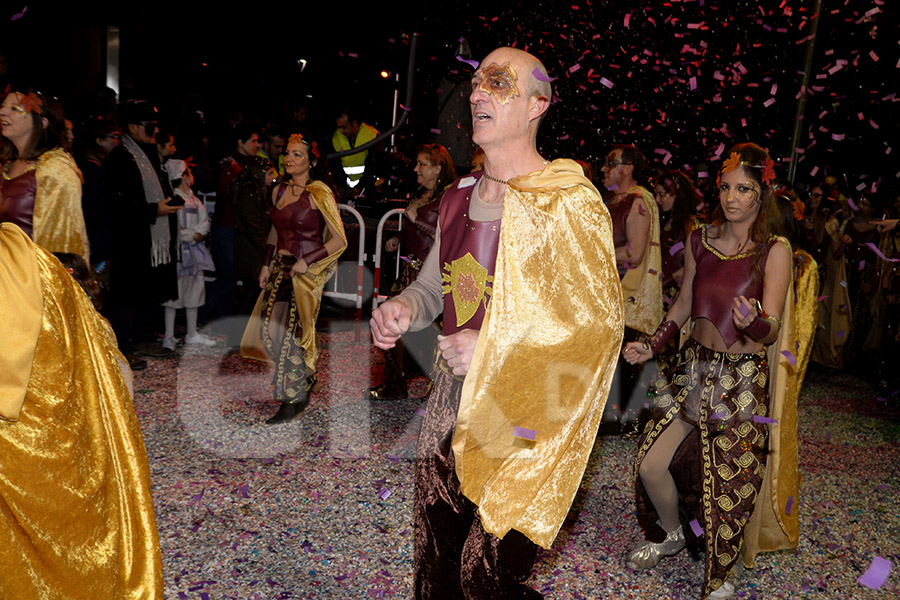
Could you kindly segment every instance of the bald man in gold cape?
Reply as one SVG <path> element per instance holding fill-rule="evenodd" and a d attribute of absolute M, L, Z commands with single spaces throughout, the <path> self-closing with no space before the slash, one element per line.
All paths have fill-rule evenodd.
<path fill-rule="evenodd" d="M 609 215 L 597 191 L 574 161 L 562 159 L 549 163 L 537 152 L 535 142 L 539 124 L 550 104 L 551 91 L 546 71 L 534 55 L 502 47 L 486 57 L 472 78 L 473 140 L 486 151 L 485 171 L 457 179 L 442 197 L 436 242 L 416 282 L 373 312 L 371 327 L 376 346 L 389 349 L 406 330 L 423 328 L 443 311 L 443 324 L 433 392 L 429 398 L 417 446 L 415 513 L 415 598 L 517 598 L 542 597 L 526 585 L 539 545 L 549 549 L 564 520 L 581 480 L 606 401 L 623 333 L 622 293 L 616 268 Z"/>

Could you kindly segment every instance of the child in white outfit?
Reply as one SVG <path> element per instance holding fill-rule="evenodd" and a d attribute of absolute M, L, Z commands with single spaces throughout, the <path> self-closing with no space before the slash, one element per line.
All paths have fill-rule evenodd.
<path fill-rule="evenodd" d="M 197 330 L 197 320 L 198 308 L 205 304 L 205 291 L 204 270 L 214 270 L 211 254 L 202 241 L 209 232 L 210 222 L 204 205 L 193 193 L 191 187 L 195 182 L 190 169 L 184 160 L 170 159 L 165 165 L 176 196 L 184 200 L 184 207 L 178 212 L 180 232 L 180 254 L 177 267 L 178 271 L 178 300 L 164 302 L 166 331 L 163 346 L 172 350 L 176 349 L 177 342 L 174 336 L 175 309 L 184 308 L 186 312 L 187 332 L 184 343 L 211 346 L 217 343 Z"/>

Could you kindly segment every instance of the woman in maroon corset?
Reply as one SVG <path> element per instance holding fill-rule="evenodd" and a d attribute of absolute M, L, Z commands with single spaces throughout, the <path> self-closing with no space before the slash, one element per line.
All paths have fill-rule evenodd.
<path fill-rule="evenodd" d="M 765 347 L 777 339 L 791 279 L 791 252 L 772 232 L 774 163 L 763 149 L 751 143 L 733 147 L 720 172 L 719 199 L 715 223 L 691 232 L 686 243 L 683 281 L 680 293 L 652 338 L 626 344 L 622 354 L 630 364 L 646 361 L 676 335 L 689 317 L 693 324 L 691 337 L 682 347 L 671 383 L 657 392 L 650 421 L 645 428 L 636 461 L 638 518 L 649 540 L 628 555 L 629 567 L 643 569 L 654 567 L 662 557 L 674 555 L 685 547 L 685 530 L 690 522 L 703 528 L 706 562 L 703 598 L 726 598 L 734 596 L 734 571 L 739 559 L 744 526 L 752 513 L 762 483 L 769 446 L 766 421 L 769 406 L 766 383 L 769 373 Z M 692 448 L 694 456 L 683 460 Z"/>
<path fill-rule="evenodd" d="M 401 275 L 391 288 L 391 297 L 398 294 L 415 280 L 434 242 L 441 199 L 444 189 L 456 179 L 456 171 L 448 151 L 441 144 L 423 144 L 418 150 L 415 171 L 417 176 L 418 194 L 409 204 L 404 213 L 409 222 L 398 235 L 387 240 L 384 247 L 389 253 L 397 252 L 401 247 L 405 255 Z M 375 400 L 401 400 L 407 397 L 406 377 L 404 356 L 409 353 L 420 359 L 420 364 L 427 365 L 433 358 L 436 331 L 432 328 L 405 335 L 409 347 L 399 340 L 392 350 L 385 351 L 385 378 L 383 383 L 369 389 L 369 398 Z"/>
<path fill-rule="evenodd" d="M 273 188 L 271 215 L 272 226 L 267 242 L 265 258 L 259 274 L 261 293 L 241 342 L 241 352 L 244 357 L 276 363 L 274 395 L 281 405 L 277 413 L 266 422 L 272 424 L 289 421 L 302 412 L 316 383 L 316 366 L 319 354 L 315 325 L 324 286 L 335 270 L 338 257 L 346 246 L 346 237 L 331 188 L 320 180 L 314 180 L 311 174 L 318 164 L 319 153 L 314 142 L 298 133 L 290 137 L 285 156 L 285 170 L 290 179 Z"/>

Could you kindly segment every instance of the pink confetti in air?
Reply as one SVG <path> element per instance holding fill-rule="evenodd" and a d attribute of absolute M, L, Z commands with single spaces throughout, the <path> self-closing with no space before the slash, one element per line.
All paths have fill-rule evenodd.
<path fill-rule="evenodd" d="M 794 500 L 794 496 L 790 495 L 787 500 L 785 511 L 786 516 L 787 515 L 791 515 L 791 511 L 793 506 Z"/>
<path fill-rule="evenodd" d="M 817 298 L 817 301 L 821 302 L 828 298 L 828 296 L 826 295 L 822 295 Z"/>
<path fill-rule="evenodd" d="M 461 56 L 457 55 L 456 58 L 459 61 L 467 64 L 471 66 L 472 68 L 477 70 L 479 66 L 479 62 L 474 60 L 467 59 Z"/>
<path fill-rule="evenodd" d="M 787 359 L 787 360 L 792 366 L 796 366 L 796 362 L 797 362 L 795 357 L 790 351 L 786 350 L 785 350 L 780 353 Z"/>
<path fill-rule="evenodd" d="M 386 488 L 382 488 L 382 489 L 378 491 L 378 497 L 383 501 L 387 499 L 391 494 L 391 491 Z"/>
<path fill-rule="evenodd" d="M 25 6 L 20 12 L 13 15 L 10 19 L 10 21 L 15 21 L 23 17 L 25 14 L 29 6 Z"/>
<path fill-rule="evenodd" d="M 900 262 L 900 259 L 892 258 L 887 258 L 877 247 L 874 243 L 868 241 L 865 245 L 871 249 L 879 258 L 888 262 Z"/>
<path fill-rule="evenodd" d="M 768 107 L 775 103 L 775 99 L 774 98 L 770 98 L 764 102 L 763 105 L 766 107 Z"/>
<path fill-rule="evenodd" d="M 441 129 L 437 128 L 432 128 L 430 131 L 435 134 L 441 134 Z"/>
<path fill-rule="evenodd" d="M 872 562 L 866 572 L 856 580 L 862 585 L 871 589 L 877 589 L 886 583 L 892 567 L 892 563 L 888 560 L 876 555 L 873 558 Z"/>
<path fill-rule="evenodd" d="M 684 248 L 684 243 L 679 241 L 679 242 L 673 245 L 669 250 L 670 256 L 674 256 L 676 254 Z"/>
<path fill-rule="evenodd" d="M 537 80 L 545 82 L 552 82 L 556 80 L 556 78 L 549 77 L 549 76 L 543 73 L 540 69 L 536 67 L 532 72 L 533 75 Z"/>
<path fill-rule="evenodd" d="M 859 211 L 859 207 L 855 204 L 851 197 L 847 197 L 847 200 L 848 204 L 853 211 L 857 212 Z"/>
<path fill-rule="evenodd" d="M 703 537 L 703 530 L 699 523 L 698 519 L 693 519 L 689 524 L 692 530 L 696 537 Z"/>
<path fill-rule="evenodd" d="M 571 73 L 573 73 L 581 69 L 581 65 L 577 63 L 576 63 L 567 70 Z"/>
<path fill-rule="evenodd" d="M 626 27 L 626 28 L 630 27 L 630 22 L 631 14 L 629 13 L 630 14 L 626 14 L 624 18 L 624 27 Z"/>
<path fill-rule="evenodd" d="M 514 426 L 513 436 L 516 437 L 533 441 L 536 439 L 536 432 L 537 431 L 518 426 Z"/>
<path fill-rule="evenodd" d="M 399 104 L 399 107 L 403 110 L 410 113 L 411 109 L 401 104 Z"/>
<path fill-rule="evenodd" d="M 614 88 L 614 84 L 609 80 L 604 77 L 601 77 L 599 81 L 602 85 L 610 89 Z"/>
<path fill-rule="evenodd" d="M 757 423 L 763 424 L 768 423 L 772 424 L 773 423 L 778 423 L 778 420 L 770 417 L 767 417 L 755 415 L 753 417 L 753 421 Z"/>
<path fill-rule="evenodd" d="M 348 52 L 347 56 L 352 58 L 356 58 L 358 57 L 357 53 L 350 53 Z"/>
<path fill-rule="evenodd" d="M 696 77 L 690 77 L 689 82 L 689 89 L 692 90 L 696 90 L 697 88 L 697 84 Z"/>

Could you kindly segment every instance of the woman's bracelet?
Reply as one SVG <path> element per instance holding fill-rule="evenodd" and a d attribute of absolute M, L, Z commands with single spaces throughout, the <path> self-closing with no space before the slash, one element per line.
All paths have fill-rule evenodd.
<path fill-rule="evenodd" d="M 320 246 L 320 247 L 304 255 L 302 259 L 306 262 L 307 266 L 311 266 L 312 264 L 321 260 L 329 255 L 329 253 L 325 246 Z"/>
<path fill-rule="evenodd" d="M 744 329 L 744 332 L 755 341 L 760 342 L 769 336 L 773 329 L 774 325 L 770 319 L 774 319 L 773 317 L 767 316 L 757 316 L 751 324 Z"/>
<path fill-rule="evenodd" d="M 664 320 L 659 326 L 649 340 L 645 341 L 645 347 L 648 347 L 653 355 L 657 354 L 675 335 L 679 329 L 678 325 L 673 320 Z"/>

